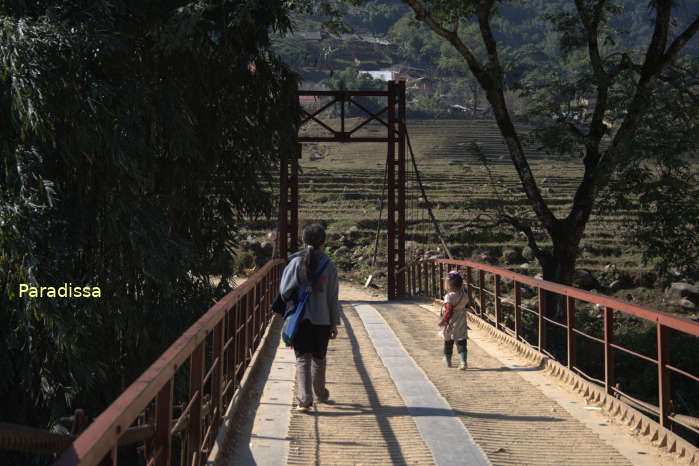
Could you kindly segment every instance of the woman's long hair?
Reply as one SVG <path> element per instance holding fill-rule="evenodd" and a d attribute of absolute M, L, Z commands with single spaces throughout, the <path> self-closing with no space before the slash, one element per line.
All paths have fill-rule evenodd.
<path fill-rule="evenodd" d="M 306 226 L 303 231 L 302 239 L 305 246 L 304 264 L 306 272 L 306 277 L 308 282 L 311 283 L 313 279 L 313 275 L 315 271 L 321 255 L 321 251 L 319 249 L 324 243 L 326 238 L 326 234 L 322 225 L 315 223 Z"/>

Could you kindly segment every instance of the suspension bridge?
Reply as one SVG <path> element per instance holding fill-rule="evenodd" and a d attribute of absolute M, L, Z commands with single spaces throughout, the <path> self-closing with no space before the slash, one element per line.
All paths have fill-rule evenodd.
<path fill-rule="evenodd" d="M 681 366 L 679 354 L 698 349 L 699 323 L 603 295 L 537 279 L 502 268 L 452 257 L 431 211 L 407 132 L 404 82 L 389 82 L 386 91 L 298 91 L 300 97 L 312 97 L 321 102 L 312 110 L 304 109 L 303 125 L 313 121 L 325 134 L 298 132 L 290 152 L 281 153 L 276 256 L 214 306 L 186 331 L 106 409 L 89 421 L 80 410 L 72 417 L 72 435 L 64 436 L 28 429 L 0 428 L 0 448 L 57 453 L 56 465 L 139 464 L 153 465 L 322 464 L 582 464 L 699 464 L 699 420 L 678 408 L 672 387 L 691 384 L 698 395 L 699 377 Z M 294 352 L 279 344 L 280 320 L 271 310 L 287 256 L 299 247 L 299 161 L 308 142 L 385 143 L 387 148 L 384 170 L 387 297 L 345 284 L 341 288 L 342 321 L 338 338 L 329 344 L 327 376 L 331 402 L 315 405 L 309 414 L 294 410 Z M 442 365 L 436 315 L 447 271 L 460 269 L 473 306 L 469 310 L 468 367 L 464 372 Z M 655 327 L 656 351 L 650 355 L 620 344 L 613 324 L 631 318 Z M 428 219 L 446 257 L 425 257 L 405 248 L 418 215 Z M 632 388 L 622 387 L 615 371 L 631 357 L 650 366 L 648 383 L 656 395 L 642 400 Z M 339 113 L 339 130 L 321 117 L 330 108 Z M 594 346 L 598 359 L 590 366 L 577 360 Z M 553 299 L 562 304 L 562 317 L 546 311 Z M 366 116 L 358 124 L 348 121 L 349 110 Z M 553 333 L 561 337 L 557 349 L 547 340 Z M 383 129 L 367 131 L 371 123 Z"/>

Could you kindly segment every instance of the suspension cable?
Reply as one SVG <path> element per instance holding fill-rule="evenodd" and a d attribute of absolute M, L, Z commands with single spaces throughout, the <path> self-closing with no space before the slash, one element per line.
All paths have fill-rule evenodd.
<path fill-rule="evenodd" d="M 420 189 L 425 200 L 425 206 L 430 217 L 436 233 L 449 258 L 454 259 L 446 244 L 443 238 L 437 221 L 432 211 L 430 202 L 428 201 L 424 187 L 421 180 L 415 158 L 407 128 L 405 126 L 405 133 L 411 158 L 415 173 L 417 182 Z"/>
<path fill-rule="evenodd" d="M 387 183 L 387 170 L 388 164 L 386 163 L 384 171 L 384 180 L 382 189 L 382 193 L 380 198 L 379 215 L 377 223 L 376 235 L 375 244 L 372 261 L 372 267 L 375 266 L 379 241 L 381 221 L 383 205 L 384 196 Z"/>

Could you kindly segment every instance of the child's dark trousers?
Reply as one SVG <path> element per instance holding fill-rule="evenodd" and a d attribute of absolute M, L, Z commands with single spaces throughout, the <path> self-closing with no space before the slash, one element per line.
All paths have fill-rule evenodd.
<path fill-rule="evenodd" d="M 453 353 L 454 340 L 444 340 L 444 354 L 450 357 Z M 467 353 L 467 342 L 466 338 L 461 340 L 456 340 L 457 351 L 460 353 Z"/>

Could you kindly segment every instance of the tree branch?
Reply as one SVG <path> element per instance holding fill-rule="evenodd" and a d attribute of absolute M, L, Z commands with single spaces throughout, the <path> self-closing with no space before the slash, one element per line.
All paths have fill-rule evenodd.
<path fill-rule="evenodd" d="M 488 61 L 486 68 L 491 71 L 491 76 L 495 82 L 498 90 L 502 90 L 502 71 L 497 52 L 497 43 L 492 32 L 489 21 L 493 5 L 495 0 L 487 0 L 482 3 L 477 10 L 476 15 L 478 20 L 480 32 L 488 55 Z"/>
<path fill-rule="evenodd" d="M 575 0 L 576 8 L 587 33 L 588 50 L 592 65 L 598 82 L 597 83 L 598 86 L 602 85 L 607 78 L 599 52 L 598 38 L 597 38 L 599 23 L 601 19 L 601 12 L 606 0 L 599 0 L 595 5 L 592 17 L 591 18 L 582 0 Z"/>
<path fill-rule="evenodd" d="M 524 233 L 527 237 L 528 242 L 527 243 L 532 249 L 537 256 L 542 252 L 537 243 L 533 232 L 530 225 L 524 220 L 504 213 L 499 214 L 500 220 L 498 224 L 506 223 L 512 226 L 516 229 Z"/>
<path fill-rule="evenodd" d="M 482 66 L 471 51 L 460 39 L 455 31 L 449 31 L 435 21 L 431 16 L 425 7 L 416 0 L 404 0 L 414 11 L 418 20 L 424 22 L 433 31 L 440 36 L 448 40 L 466 60 L 472 73 L 477 77 L 484 74 Z"/>
<path fill-rule="evenodd" d="M 662 67 L 666 66 L 669 62 L 673 60 L 683 46 L 696 34 L 699 29 L 699 16 L 697 16 L 691 25 L 676 38 L 671 45 L 665 54 L 661 65 Z"/>
<path fill-rule="evenodd" d="M 665 50 L 671 16 L 672 0 L 657 0 L 655 26 L 652 38 L 647 50 L 641 72 L 638 88 L 643 87 L 650 82 L 652 77 L 660 71 L 665 60 Z"/>
<path fill-rule="evenodd" d="M 448 40 L 466 60 L 472 72 L 485 92 L 494 114 L 496 121 L 507 146 L 512 160 L 522 183 L 525 192 L 535 213 L 544 226 L 550 233 L 558 228 L 560 223 L 541 196 L 518 135 L 508 111 L 501 84 L 502 75 L 497 54 L 496 43 L 489 25 L 489 19 L 495 0 L 486 0 L 479 6 L 477 13 L 482 37 L 489 56 L 489 69 L 485 70 L 465 44 L 452 31 L 448 31 L 434 20 L 424 6 L 417 0 L 404 0 L 415 12 L 417 18 L 429 26 L 434 32 Z M 492 71 L 496 71 L 497 76 L 493 76 Z"/>

